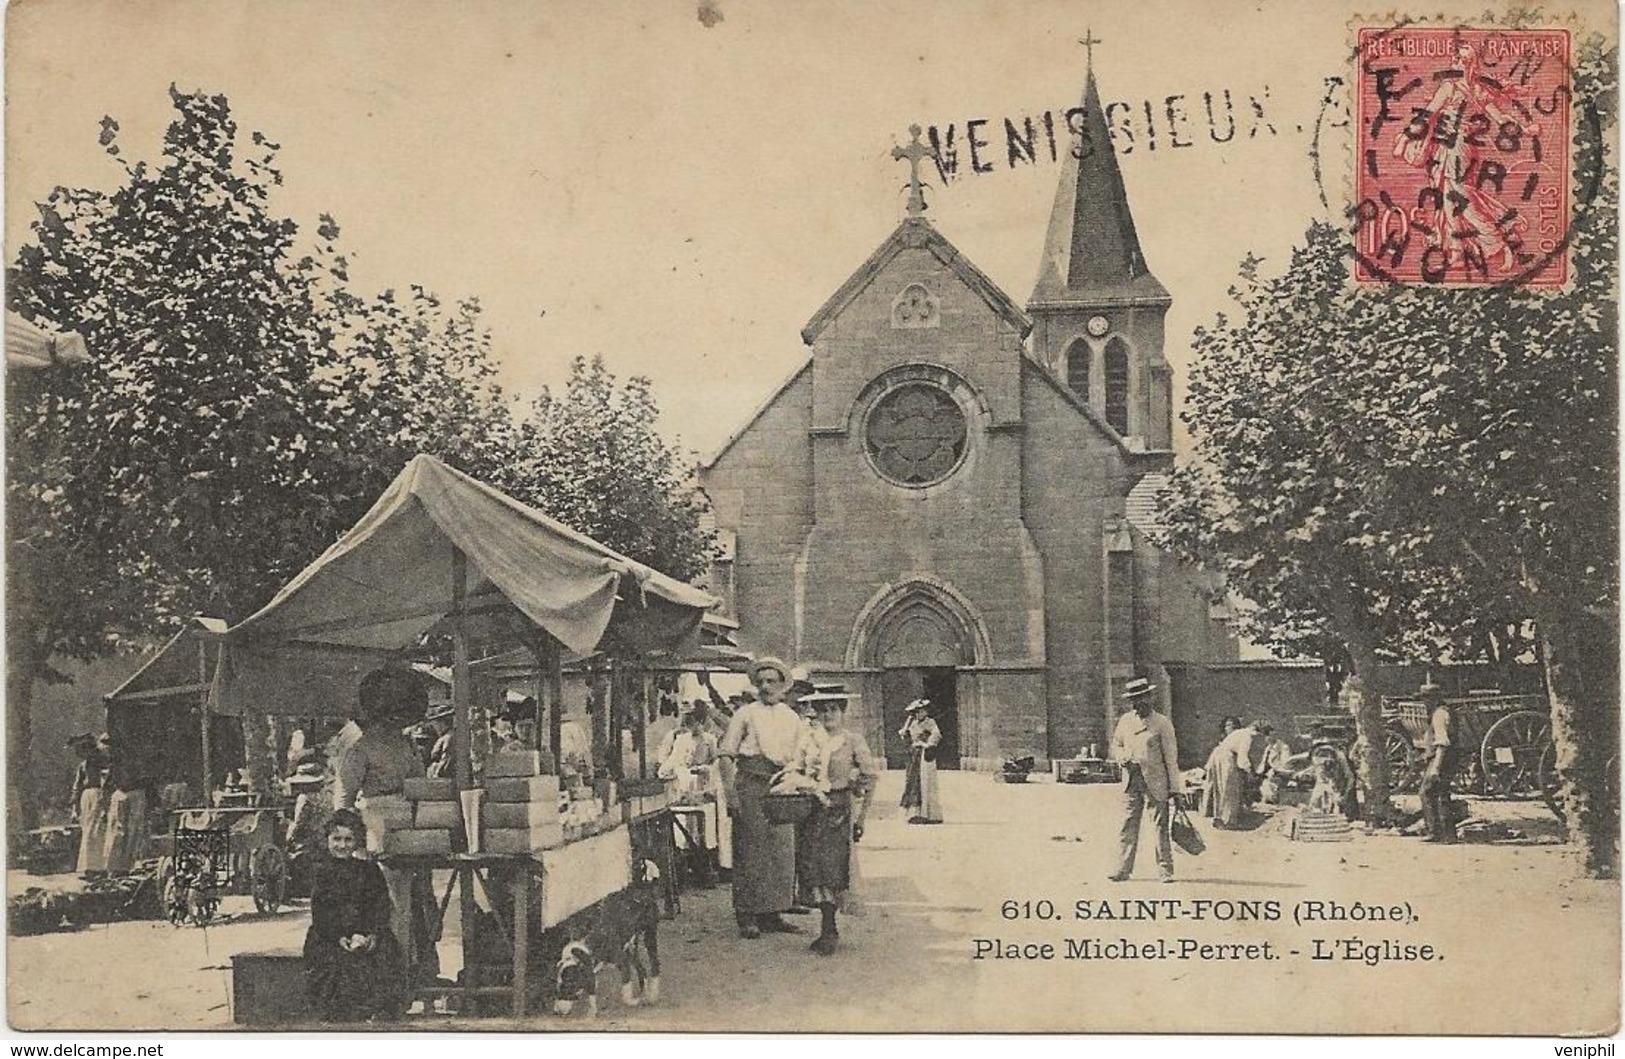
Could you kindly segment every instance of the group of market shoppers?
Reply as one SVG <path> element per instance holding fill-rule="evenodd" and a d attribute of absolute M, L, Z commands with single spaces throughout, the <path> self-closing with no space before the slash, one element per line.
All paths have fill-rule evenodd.
<path fill-rule="evenodd" d="M 724 785 L 735 838 L 733 905 L 740 937 L 754 940 L 766 933 L 800 934 L 803 929 L 783 918 L 785 913 L 817 908 L 821 914 L 820 932 L 810 948 L 821 956 L 834 952 L 838 937 L 837 914 L 852 884 L 852 845 L 860 839 L 879 772 L 863 736 L 843 727 L 847 695 L 840 686 L 819 689 L 806 673 L 772 657 L 760 657 L 747 670 L 757 698 L 735 711 L 720 747 Z M 812 796 L 816 801 L 809 815 L 794 825 L 773 822 L 768 803 L 779 791 Z"/>

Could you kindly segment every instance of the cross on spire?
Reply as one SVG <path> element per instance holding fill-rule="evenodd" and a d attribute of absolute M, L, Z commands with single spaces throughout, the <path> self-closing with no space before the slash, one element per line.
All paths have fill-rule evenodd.
<path fill-rule="evenodd" d="M 910 165 L 910 176 L 909 181 L 910 193 L 906 210 L 912 216 L 921 216 L 927 208 L 919 169 L 921 160 L 928 158 L 936 159 L 935 149 L 922 143 L 920 139 L 923 130 L 917 123 L 909 127 L 912 139 L 908 147 L 894 146 L 892 153 L 894 160 L 907 160 Z"/>
<path fill-rule="evenodd" d="M 1086 48 L 1086 55 L 1087 69 L 1092 73 L 1092 56 L 1093 46 L 1104 42 L 1099 38 L 1092 37 L 1092 29 L 1086 29 L 1086 36 L 1077 41 Z"/>

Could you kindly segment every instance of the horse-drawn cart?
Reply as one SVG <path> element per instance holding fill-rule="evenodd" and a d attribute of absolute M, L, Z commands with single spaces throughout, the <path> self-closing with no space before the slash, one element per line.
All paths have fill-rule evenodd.
<path fill-rule="evenodd" d="M 1542 796 L 1541 761 L 1551 743 L 1549 717 L 1544 696 L 1476 693 L 1446 701 L 1453 715 L 1464 756 L 1454 781 L 1457 790 L 1502 798 L 1534 798 Z M 1385 698 L 1383 709 L 1391 784 L 1396 791 L 1414 791 L 1419 787 L 1430 744 L 1430 706 L 1417 698 Z"/>
<path fill-rule="evenodd" d="M 170 923 L 204 925 L 216 915 L 222 897 L 229 894 L 250 894 L 259 912 L 272 914 L 283 904 L 287 885 L 287 864 L 281 841 L 285 828 L 281 808 L 254 805 L 175 809 L 172 832 L 164 838 L 158 872 L 159 896 Z"/>

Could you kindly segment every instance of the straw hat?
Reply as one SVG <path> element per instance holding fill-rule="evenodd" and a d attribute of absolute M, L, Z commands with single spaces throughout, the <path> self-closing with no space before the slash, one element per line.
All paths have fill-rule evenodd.
<path fill-rule="evenodd" d="M 844 709 L 848 704 L 850 697 L 844 685 L 838 684 L 818 685 L 813 692 L 802 697 L 800 702 L 819 711 L 833 709 Z"/>
<path fill-rule="evenodd" d="M 914 700 L 905 707 L 905 712 L 927 711 L 931 703 L 929 699 L 922 697 Z"/>
<path fill-rule="evenodd" d="M 1126 682 L 1123 688 L 1122 697 L 1126 700 L 1132 700 L 1149 694 L 1158 687 L 1143 678 L 1135 678 Z"/>
<path fill-rule="evenodd" d="M 788 675 L 794 693 L 804 697 L 815 692 L 816 688 L 811 678 L 811 674 L 807 667 L 798 665 L 792 668 Z"/>
<path fill-rule="evenodd" d="M 747 675 L 754 684 L 759 673 L 765 670 L 771 669 L 777 673 L 781 679 L 790 679 L 791 668 L 779 658 L 772 656 L 762 656 L 753 660 L 747 668 Z"/>

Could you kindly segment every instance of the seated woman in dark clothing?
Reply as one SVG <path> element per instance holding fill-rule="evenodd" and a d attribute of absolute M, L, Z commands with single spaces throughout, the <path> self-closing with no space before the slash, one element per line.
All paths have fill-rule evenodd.
<path fill-rule="evenodd" d="M 381 869 L 373 862 L 356 856 L 365 831 L 359 815 L 349 810 L 336 810 L 325 826 L 327 855 L 314 865 L 310 925 L 303 948 L 309 994 L 319 1020 L 348 1022 L 399 1018 L 408 1001 L 406 976 L 400 949 L 390 929 L 391 901 Z"/>

